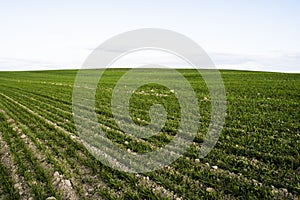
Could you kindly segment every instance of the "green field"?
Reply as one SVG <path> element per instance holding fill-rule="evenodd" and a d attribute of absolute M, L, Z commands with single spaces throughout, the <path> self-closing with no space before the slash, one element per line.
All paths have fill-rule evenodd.
<path fill-rule="evenodd" d="M 72 111 L 72 93 L 77 71 L 67 71 L 7 72 L 0 72 L 0 199 L 45 199 L 52 196 L 58 199 L 275 199 L 300 199 L 300 74 L 291 74 L 237 71 L 221 71 L 227 95 L 227 114 L 221 137 L 214 148 L 205 158 L 199 159 L 198 154 L 210 121 L 211 109 L 210 98 L 205 83 L 195 70 L 179 70 L 190 83 L 197 95 L 201 117 L 197 136 L 188 151 L 174 163 L 157 171 L 140 174 L 132 174 L 115 170 L 99 162 L 90 154 L 79 140 L 74 123 Z M 121 148 L 135 152 L 148 152 L 164 146 L 171 141 L 177 130 L 180 119 L 180 107 L 174 95 L 165 87 L 153 84 L 146 85 L 136 90 L 130 101 L 130 114 L 135 123 L 143 126 L 148 124 L 150 119 L 147 113 L 152 104 L 162 103 L 168 112 L 166 124 L 158 134 L 146 139 L 138 139 L 124 133 L 115 123 L 110 108 L 110 99 L 116 82 L 127 71 L 123 69 L 111 69 L 106 71 L 98 85 L 96 107 L 99 122 L 109 139 Z"/>

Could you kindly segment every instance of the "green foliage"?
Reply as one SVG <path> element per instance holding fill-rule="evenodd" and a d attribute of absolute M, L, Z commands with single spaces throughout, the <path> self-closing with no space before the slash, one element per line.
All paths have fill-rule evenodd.
<path fill-rule="evenodd" d="M 99 195 L 106 199 L 169 199 L 177 196 L 186 199 L 205 199 L 238 198 L 246 199 L 295 198 L 300 196 L 300 122 L 300 74 L 290 74 L 235 71 L 221 71 L 226 89 L 228 110 L 223 132 L 217 144 L 207 157 L 198 160 L 199 149 L 209 127 L 211 110 L 208 91 L 204 81 L 195 70 L 179 70 L 191 84 L 198 98 L 199 108 L 201 117 L 198 132 L 193 144 L 185 154 L 170 166 L 153 172 L 139 175 L 116 171 L 104 165 L 93 157 L 82 144 L 74 140 L 71 136 L 77 136 L 72 113 L 72 90 L 77 71 L 0 72 L 0 109 L 5 111 L 21 130 L 45 157 L 45 162 L 69 179 L 78 182 L 73 186 L 78 196 L 86 199 L 83 185 L 96 185 L 92 195 Z M 130 101 L 130 115 L 135 123 L 144 126 L 150 123 L 148 111 L 153 104 L 162 104 L 168 112 L 166 124 L 158 134 L 146 139 L 138 139 L 124 133 L 115 122 L 110 107 L 111 94 L 118 80 L 126 71 L 126 69 L 109 69 L 104 74 L 98 85 L 95 108 L 100 126 L 110 140 L 124 150 L 129 149 L 133 152 L 151 152 L 169 143 L 177 133 L 180 120 L 180 107 L 174 95 L 165 87 L 153 84 L 145 85 L 136 90 Z M 18 173 L 26 180 L 36 198 L 44 199 L 49 196 L 61 197 L 61 193 L 53 188 L 50 170 L 45 168 L 5 117 L 1 115 L 0 130 L 5 141 L 9 146 L 11 155 L 19 169 Z M 12 199 L 19 199 L 6 168 L 0 163 L 0 199 L 3 192 Z M 150 181 L 145 183 L 141 177 L 149 177 Z M 52 124 L 47 123 L 46 119 L 66 131 L 61 130 Z M 98 186 L 100 179 L 106 187 Z M 82 115 L 82 120 L 90 121 Z M 160 97 L 155 94 L 165 94 Z"/>

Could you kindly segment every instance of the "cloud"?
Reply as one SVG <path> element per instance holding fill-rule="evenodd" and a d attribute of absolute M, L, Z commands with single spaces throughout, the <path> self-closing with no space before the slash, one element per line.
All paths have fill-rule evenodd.
<path fill-rule="evenodd" d="M 300 73 L 300 53 L 283 53 L 279 51 L 274 51 L 263 55 L 229 54 L 231 53 L 220 53 L 212 52 L 208 53 L 218 69 L 248 70 L 261 71 L 283 72 L 296 73 Z M 71 69 L 79 69 L 82 63 L 77 63 L 57 61 L 58 62 L 36 60 L 34 59 L 28 59 L 14 58 L 0 57 L 0 71 L 14 71 L 37 70 Z M 165 54 L 149 52 L 151 53 L 137 53 L 127 56 L 127 58 L 118 60 L 115 66 L 119 68 L 124 67 L 128 68 L 140 65 L 152 64 L 153 60 L 162 65 L 173 66 L 176 68 L 181 68 L 190 67 L 186 63 L 179 59 L 174 58 L 174 55 L 172 56 Z M 119 49 L 99 49 L 102 51 L 108 53 L 118 53 L 122 51 Z M 70 57 L 69 60 L 73 60 Z"/>
<path fill-rule="evenodd" d="M 221 69 L 226 69 L 247 70 L 264 71 L 281 72 L 300 73 L 300 53 L 283 53 L 279 51 L 274 52 L 270 52 L 266 54 L 262 55 L 248 55 L 236 54 L 214 53 L 209 54 L 218 68 Z"/>
<path fill-rule="evenodd" d="M 36 60 L 23 59 L 17 58 L 0 58 L 0 71 L 24 71 L 39 70 L 43 70 L 62 69 L 73 69 L 76 67 L 72 66 L 61 65 L 49 62 L 45 62 Z"/>

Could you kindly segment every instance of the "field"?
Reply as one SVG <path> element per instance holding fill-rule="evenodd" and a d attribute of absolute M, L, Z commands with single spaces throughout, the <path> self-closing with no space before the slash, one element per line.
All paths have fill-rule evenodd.
<path fill-rule="evenodd" d="M 199 75 L 193 70 L 179 70 L 190 83 L 197 95 L 201 118 L 197 136 L 188 151 L 170 166 L 152 172 L 136 174 L 114 170 L 94 158 L 81 142 L 76 131 L 72 111 L 72 93 L 77 71 L 70 70 L 66 71 L 6 72 L 0 72 L 0 199 L 45 199 L 52 196 L 58 199 L 275 199 L 300 199 L 300 74 L 290 74 L 237 71 L 221 71 L 226 90 L 227 100 L 227 114 L 221 137 L 211 152 L 204 158 L 199 159 L 198 154 L 210 121 L 211 108 L 210 99 L 206 85 Z M 110 108 L 110 99 L 114 87 L 119 78 L 125 73 L 126 69 L 112 69 L 106 71 L 98 85 L 96 107 L 97 116 L 101 127 L 105 130 L 107 137 L 121 148 L 133 152 L 149 152 L 170 142 L 177 130 L 180 119 L 180 107 L 173 94 L 164 87 L 153 84 L 144 86 L 135 91 L 130 103 L 131 118 L 138 124 L 147 125 L 150 119 L 147 113 L 152 103 L 162 103 L 168 112 L 166 124 L 159 134 L 145 139 L 138 139 L 124 133 L 114 122 Z"/>

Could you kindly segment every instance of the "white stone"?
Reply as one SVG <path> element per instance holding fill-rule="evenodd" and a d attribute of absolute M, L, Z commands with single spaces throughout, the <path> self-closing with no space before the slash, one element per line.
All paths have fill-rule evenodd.
<path fill-rule="evenodd" d="M 70 187 L 72 186 L 70 180 L 66 180 L 64 181 L 67 186 Z"/>
<path fill-rule="evenodd" d="M 213 169 L 218 169 L 218 166 L 212 166 Z"/>
<path fill-rule="evenodd" d="M 53 176 L 55 177 L 59 177 L 59 173 L 60 172 L 56 171 Z"/>
<path fill-rule="evenodd" d="M 210 187 L 209 187 L 205 189 L 207 190 L 206 191 L 211 193 L 216 191 L 214 190 L 216 189 L 214 189 Z"/>
<path fill-rule="evenodd" d="M 50 197 L 46 198 L 46 200 L 56 200 L 56 198 L 54 197 Z"/>

